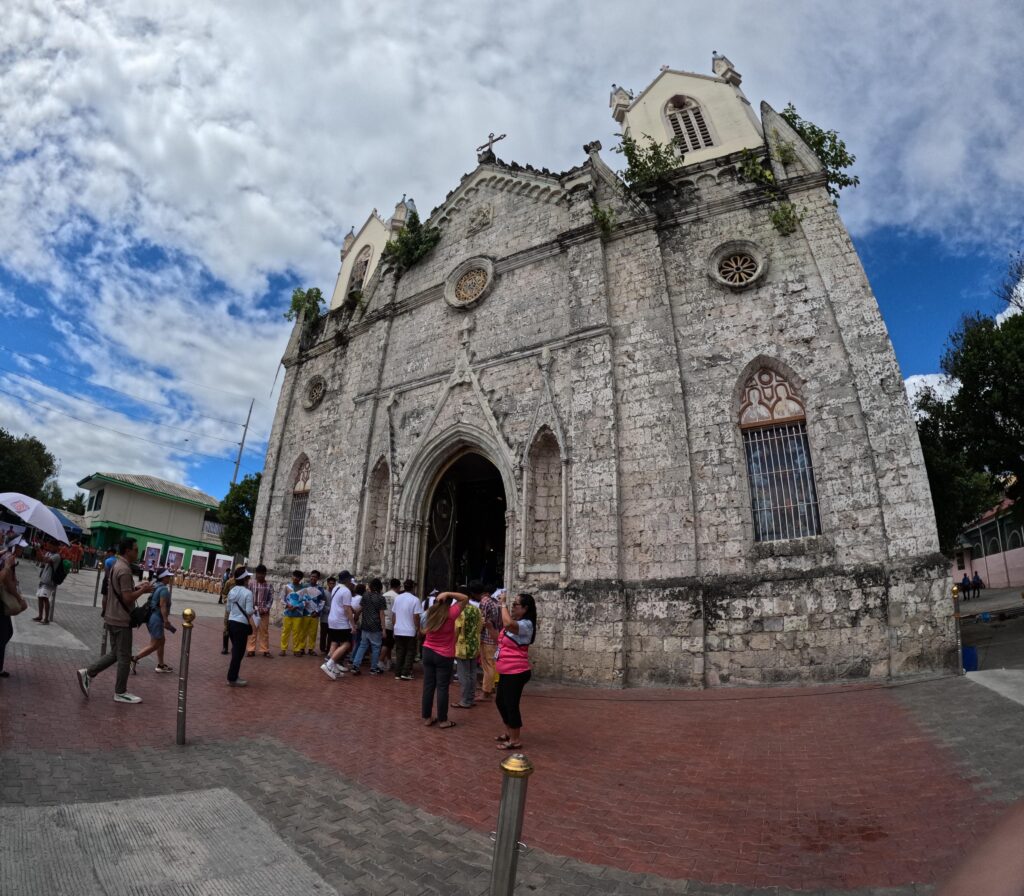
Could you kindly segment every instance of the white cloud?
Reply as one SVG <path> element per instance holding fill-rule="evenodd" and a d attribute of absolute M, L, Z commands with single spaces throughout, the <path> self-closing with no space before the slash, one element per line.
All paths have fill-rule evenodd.
<path fill-rule="evenodd" d="M 93 379 L 165 404 L 175 423 L 211 436 L 218 427 L 200 414 L 242 420 L 247 401 L 213 389 L 258 397 L 253 431 L 266 433 L 274 408 L 266 396 L 287 336 L 284 293 L 273 312 L 255 306 L 271 274 L 288 274 L 331 291 L 342 235 L 377 205 L 385 215 L 404 191 L 429 210 L 475 165 L 474 148 L 490 130 L 508 133 L 501 156 L 559 170 L 583 161 L 582 144 L 596 137 L 615 144 L 607 97 L 611 81 L 639 89 L 654 77 L 661 62 L 707 73 L 712 48 L 727 53 L 745 75 L 744 90 L 755 104 L 763 97 L 779 108 L 792 99 L 805 117 L 839 130 L 857 156 L 862 186 L 843 199 L 843 214 L 856 232 L 888 225 L 938 235 L 950 243 L 995 248 L 1017 231 L 1024 198 L 1024 83 L 1015 77 L 1024 7 L 1012 0 L 829 6 L 804 1 L 687 7 L 654 2 L 436 2 L 422 7 L 394 1 L 188 4 L 155 0 L 142 8 L 128 0 L 39 0 L 7 12 L 0 69 L 0 262 L 10 273 L 45 286 L 70 360 L 88 364 Z M 58 426 L 65 469 L 84 476 L 96 456 L 117 458 L 115 466 L 188 477 L 188 462 L 154 446 L 116 442 L 23 408 L 19 421 Z M 0 316 L 25 320 L 25 304 L 0 290 Z M 139 261 L 154 246 L 167 260 Z M 210 278 L 225 282 L 228 292 L 210 291 Z"/>
<path fill-rule="evenodd" d="M 931 389 L 940 399 L 947 399 L 958 393 L 960 386 L 959 382 L 941 373 L 913 375 L 905 379 L 905 387 L 909 403 L 913 407 L 921 393 L 927 389 Z"/>

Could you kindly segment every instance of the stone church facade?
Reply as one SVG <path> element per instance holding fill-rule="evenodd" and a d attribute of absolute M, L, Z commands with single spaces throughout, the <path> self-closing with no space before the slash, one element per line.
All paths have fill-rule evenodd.
<path fill-rule="evenodd" d="M 537 596 L 541 622 L 533 654 L 541 675 L 598 684 L 708 686 L 894 677 L 952 667 L 956 637 L 923 460 L 894 353 L 862 266 L 828 193 L 820 163 L 782 117 L 764 103 L 755 115 L 727 58 L 716 56 L 713 76 L 666 70 L 639 96 L 615 87 L 611 112 L 628 134 L 679 144 L 686 156 L 669 183 L 639 195 L 627 193 L 593 142 L 579 166 L 559 174 L 497 159 L 494 141 L 481 149 L 478 165 L 427 219 L 442 231 L 438 246 L 399 277 L 379 262 L 384 243 L 404 226 L 413 204 L 403 199 L 388 222 L 376 214 L 347 239 L 329 313 L 296 326 L 284 359 L 286 374 L 270 439 L 249 557 L 283 574 L 294 566 L 414 578 L 424 591 L 477 577 Z M 779 201 L 740 176 L 745 150 L 763 160 L 800 218 L 789 233 L 772 222 Z"/>

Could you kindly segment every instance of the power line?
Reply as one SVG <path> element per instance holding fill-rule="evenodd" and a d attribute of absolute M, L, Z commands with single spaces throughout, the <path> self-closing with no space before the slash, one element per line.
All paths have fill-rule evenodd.
<path fill-rule="evenodd" d="M 167 411 L 166 403 L 140 397 L 114 387 L 93 382 L 87 378 L 55 365 L 49 365 L 54 369 L 66 375 L 82 381 L 92 386 L 108 390 L 125 396 L 135 401 L 154 405 Z M 225 420 L 196 412 L 194 415 L 228 425 L 242 427 L 243 423 Z M 0 349 L 4 350 L 30 361 L 36 360 L 31 356 L 0 344 Z"/>
<path fill-rule="evenodd" d="M 186 451 L 162 442 L 127 433 L 90 421 L 84 420 L 68 413 L 0 388 L 0 394 L 5 394 L 15 399 L 41 408 L 47 411 L 61 415 L 86 425 L 112 432 L 121 436 L 145 442 L 163 447 L 172 451 L 176 454 L 201 457 L 222 462 L 232 462 L 231 458 L 225 458 L 194 451 Z"/>
<path fill-rule="evenodd" d="M 84 402 L 105 410 L 112 411 L 128 418 L 191 434 L 200 438 L 218 440 L 234 445 L 240 444 L 229 439 L 205 434 L 185 428 L 131 414 L 115 409 L 79 395 L 74 395 L 74 400 Z M 0 366 L 0 371 L 32 381 L 43 387 L 52 391 L 59 391 L 54 387 L 26 373 L 16 371 Z"/>

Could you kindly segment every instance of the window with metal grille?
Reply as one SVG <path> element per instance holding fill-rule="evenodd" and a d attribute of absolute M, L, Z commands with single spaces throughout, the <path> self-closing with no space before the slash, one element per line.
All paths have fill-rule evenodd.
<path fill-rule="evenodd" d="M 285 549 L 286 554 L 296 555 L 301 552 L 309 493 L 293 493 Z"/>
<path fill-rule="evenodd" d="M 745 382 L 740 417 L 751 498 L 755 541 L 772 541 L 810 537 L 822 533 L 803 404 L 790 383 L 772 369 L 762 367 Z"/>
<path fill-rule="evenodd" d="M 674 134 L 684 151 L 694 151 L 713 146 L 714 140 L 704 117 L 701 107 L 691 99 L 677 96 L 670 100 L 665 109 L 666 116 Z"/>
<path fill-rule="evenodd" d="M 744 429 L 743 435 L 750 485 L 755 541 L 769 541 L 803 538 L 820 535 L 820 520 L 805 422 Z"/>

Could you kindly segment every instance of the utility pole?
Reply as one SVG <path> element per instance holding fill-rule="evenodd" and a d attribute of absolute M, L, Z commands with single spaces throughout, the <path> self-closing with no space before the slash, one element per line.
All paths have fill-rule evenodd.
<path fill-rule="evenodd" d="M 240 443 L 233 474 L 231 482 L 231 487 L 236 484 L 237 477 L 249 425 L 254 404 L 254 399 L 251 401 L 247 419 L 244 426 L 242 439 Z"/>

